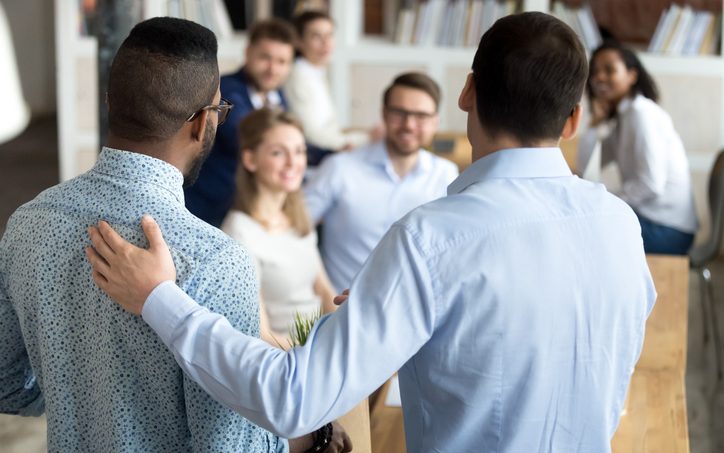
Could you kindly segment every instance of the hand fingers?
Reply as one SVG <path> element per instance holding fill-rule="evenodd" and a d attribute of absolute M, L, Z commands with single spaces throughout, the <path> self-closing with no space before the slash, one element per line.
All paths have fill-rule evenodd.
<path fill-rule="evenodd" d="M 349 436 L 345 431 L 343 438 L 343 447 L 342 451 L 345 452 L 349 452 L 353 450 L 353 444 Z"/>
<path fill-rule="evenodd" d="M 88 228 L 88 233 L 91 241 L 95 250 L 93 251 L 102 257 L 107 261 L 113 257 L 114 253 L 113 251 L 106 242 L 97 227 L 93 226 Z"/>
<path fill-rule="evenodd" d="M 98 225 L 98 229 L 103 239 L 107 244 L 113 252 L 117 253 L 121 252 L 124 248 L 129 246 L 130 244 L 126 241 L 105 221 L 101 220 Z"/>
<path fill-rule="evenodd" d="M 349 296 L 343 295 L 338 295 L 333 299 L 333 303 L 338 306 L 343 304 L 343 303 L 347 301 L 348 297 Z"/>
<path fill-rule="evenodd" d="M 96 272 L 105 277 L 105 275 L 109 275 L 110 268 L 108 264 L 104 258 L 100 255 L 91 247 L 86 247 L 85 250 L 86 256 L 92 267 L 94 272 Z"/>
<path fill-rule="evenodd" d="M 106 286 L 108 282 L 105 277 L 96 271 L 94 270 L 92 273 L 92 278 L 97 286 L 103 290 L 105 291 L 106 290 Z"/>
<path fill-rule="evenodd" d="M 334 297 L 333 302 L 336 305 L 342 305 L 348 298 L 350 291 L 348 287 L 347 289 L 343 290 L 341 294 Z"/>
<path fill-rule="evenodd" d="M 144 233 L 149 242 L 149 249 L 152 251 L 157 250 L 168 251 L 168 247 L 164 240 L 160 228 L 154 219 L 150 215 L 146 214 L 142 218 L 141 222 Z"/>

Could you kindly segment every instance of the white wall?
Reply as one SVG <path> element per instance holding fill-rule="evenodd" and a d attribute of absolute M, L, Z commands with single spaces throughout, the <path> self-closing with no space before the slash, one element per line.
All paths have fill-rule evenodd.
<path fill-rule="evenodd" d="M 54 24 L 54 12 L 53 3 L 47 0 L 1 0 L 6 13 L 12 33 L 24 97 L 29 106 L 34 117 L 56 112 Z"/>

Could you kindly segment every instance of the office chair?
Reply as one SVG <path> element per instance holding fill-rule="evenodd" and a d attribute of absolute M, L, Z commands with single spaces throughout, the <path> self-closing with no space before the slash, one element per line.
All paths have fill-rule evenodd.
<path fill-rule="evenodd" d="M 704 344 L 708 343 L 709 337 L 709 322 L 711 322 L 712 334 L 714 344 L 716 368 L 718 381 L 722 381 L 721 344 L 721 339 L 719 333 L 719 327 L 714 302 L 714 296 L 711 271 L 707 266 L 718 257 L 724 231 L 724 150 L 721 150 L 717 156 L 711 171 L 708 184 L 708 201 L 711 214 L 711 230 L 709 236 L 704 243 L 694 247 L 689 251 L 690 265 L 699 275 L 701 284 L 701 304 L 703 316 L 704 334 Z"/>

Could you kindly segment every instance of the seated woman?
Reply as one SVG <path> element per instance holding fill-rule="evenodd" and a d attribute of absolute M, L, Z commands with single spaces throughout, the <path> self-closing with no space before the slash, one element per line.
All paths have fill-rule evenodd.
<path fill-rule="evenodd" d="M 222 225 L 222 230 L 245 246 L 255 263 L 260 286 L 261 323 L 262 337 L 272 344 L 287 347 L 290 327 L 296 311 L 305 316 L 320 310 L 327 313 L 335 309 L 333 302 L 334 294 L 322 265 L 317 246 L 317 237 L 308 218 L 300 188 L 306 165 L 305 141 L 300 124 L 289 113 L 265 108 L 255 111 L 242 120 L 239 127 L 241 148 L 240 165 L 237 172 L 237 194 L 235 203 Z"/>
<path fill-rule="evenodd" d="M 298 57 L 284 86 L 290 110 L 301 120 L 309 146 L 310 165 L 317 165 L 321 158 L 333 151 L 348 150 L 371 141 L 369 132 L 343 132 L 338 123 L 337 114 L 329 87 L 327 69 L 334 47 L 334 24 L 329 14 L 319 11 L 307 11 L 296 17 L 294 23 L 299 36 Z M 372 131 L 374 138 L 381 138 L 381 130 Z"/>
<path fill-rule="evenodd" d="M 597 141 L 601 139 L 601 167 L 615 161 L 620 171 L 622 186 L 617 195 L 633 208 L 641 224 L 644 247 L 647 253 L 686 254 L 692 243 L 698 227 L 687 157 L 681 140 L 668 114 L 657 104 L 658 90 L 653 80 L 634 53 L 615 42 L 607 42 L 595 50 L 591 58 L 587 92 L 592 117 L 590 129 L 581 137 L 578 154 L 577 174 L 584 172 Z"/>

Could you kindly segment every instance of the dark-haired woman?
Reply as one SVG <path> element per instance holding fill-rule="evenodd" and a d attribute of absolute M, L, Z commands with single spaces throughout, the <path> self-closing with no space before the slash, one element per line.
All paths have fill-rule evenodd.
<path fill-rule="evenodd" d="M 601 140 L 601 167 L 615 161 L 620 171 L 622 185 L 617 195 L 632 207 L 640 221 L 645 251 L 649 253 L 686 254 L 692 243 L 698 227 L 687 157 L 681 140 L 668 114 L 657 104 L 658 90 L 652 78 L 632 51 L 614 42 L 607 42 L 595 50 L 591 58 L 589 78 L 586 88 L 591 110 L 591 127 L 580 139 L 577 170 L 580 175 L 585 169 L 597 141 Z"/>

